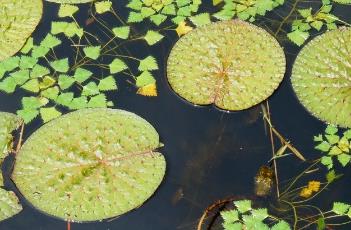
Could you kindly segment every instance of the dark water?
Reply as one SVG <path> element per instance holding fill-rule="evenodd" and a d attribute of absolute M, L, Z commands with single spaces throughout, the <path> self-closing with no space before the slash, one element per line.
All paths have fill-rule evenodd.
<path fill-rule="evenodd" d="M 241 112 L 227 113 L 212 107 L 197 107 L 184 102 L 170 90 L 165 75 L 165 61 L 171 48 L 177 39 L 174 32 L 170 32 L 162 43 L 147 50 L 136 45 L 128 48 L 131 53 L 144 57 L 150 52 L 158 58 L 161 69 L 157 74 L 159 96 L 155 98 L 148 98 L 136 95 L 135 90 L 124 78 L 119 78 L 119 91 L 108 95 L 109 99 L 114 101 L 117 108 L 128 110 L 145 118 L 156 128 L 165 146 L 162 152 L 167 160 L 167 172 L 163 182 L 155 194 L 141 207 L 109 222 L 72 224 L 72 230 L 142 229 L 149 230 L 195 229 L 198 219 L 206 207 L 217 200 L 229 196 L 250 197 L 254 195 L 253 179 L 259 167 L 267 162 L 271 157 L 271 147 L 269 139 L 265 132 L 261 111 L 259 106 Z M 313 149 L 312 136 L 324 130 L 325 124 L 313 117 L 300 105 L 295 96 L 289 80 L 293 61 L 299 49 L 290 44 L 283 43 L 287 56 L 287 73 L 283 82 L 277 91 L 269 99 L 273 122 L 276 128 L 310 159 L 319 158 L 319 153 Z M 23 230 L 27 229 L 60 230 L 66 229 L 66 222 L 43 214 L 31 207 L 19 194 L 24 210 L 14 217 L 0 223 L 0 230 Z M 346 176 L 332 185 L 332 190 L 324 192 L 315 203 L 323 209 L 329 210 L 333 201 L 351 202 L 350 189 L 350 177 Z M 292 156 L 279 160 L 278 169 L 281 180 L 287 180 L 308 166 Z M 57 11 L 57 4 L 45 3 L 43 20 L 34 35 L 39 37 L 46 33 Z M 10 95 L 0 93 L 0 111 L 15 112 L 20 106 L 21 93 Z M 337 6 L 334 11 L 341 19 L 351 21 L 351 6 Z M 6 187 L 18 191 L 9 179 L 11 158 L 5 163 Z M 125 1 L 114 1 L 115 10 L 126 19 Z M 40 126 L 40 121 L 36 120 L 25 131 L 25 138 Z M 80 18 L 84 21 L 87 15 L 87 7 L 82 7 Z M 138 27 L 141 31 L 145 31 L 149 25 L 144 24 Z M 118 22 L 106 18 L 111 25 L 118 26 Z M 346 168 L 343 173 L 350 176 L 351 170 Z M 279 11 L 287 13 L 287 8 L 282 7 Z M 203 9 L 207 10 L 210 5 L 206 3 Z M 347 225 L 344 229 L 351 229 Z M 93 25 L 89 30 L 94 30 Z"/>

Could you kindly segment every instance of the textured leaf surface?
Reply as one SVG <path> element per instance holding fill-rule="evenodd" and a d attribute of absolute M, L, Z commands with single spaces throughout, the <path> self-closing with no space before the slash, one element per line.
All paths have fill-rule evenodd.
<path fill-rule="evenodd" d="M 331 31 L 315 38 L 302 49 L 295 62 L 291 79 L 294 90 L 300 101 L 306 108 L 310 112 L 315 116 L 323 121 L 344 127 L 351 127 L 351 61 L 350 57 L 351 43 L 351 28 L 342 28 L 337 30 Z"/>
<path fill-rule="evenodd" d="M 0 112 L 0 162 L 2 162 L 2 159 L 6 157 L 7 154 L 10 150 L 12 146 L 12 134 L 11 134 L 14 130 L 18 128 L 21 123 L 21 119 L 19 117 L 14 114 L 4 112 Z"/>
<path fill-rule="evenodd" d="M 0 9 L 0 61 L 5 59 L 13 55 L 19 51 L 25 44 L 28 38 L 32 33 L 35 29 L 39 22 L 41 18 L 43 9 L 42 0 L 1 0 Z"/>
<path fill-rule="evenodd" d="M 134 114 L 122 110 L 102 109 L 84 109 L 60 117 L 46 124 L 36 131 L 24 144 L 18 154 L 13 175 L 13 179 L 21 192 L 34 206 L 48 214 L 73 221 L 88 221 L 99 220 L 120 215 L 139 206 L 152 195 L 161 182 L 165 172 L 165 160 L 162 154 L 154 151 L 159 147 L 159 136 L 153 127 L 143 119 Z"/>
<path fill-rule="evenodd" d="M 3 189 L 0 188 L 0 221 L 11 217 L 15 215 L 21 211 L 22 210 L 22 206 L 19 203 L 19 201 L 15 194 L 11 191 L 7 191 Z"/>
<path fill-rule="evenodd" d="M 214 104 L 220 108 L 228 110 L 240 110 L 248 108 L 259 103 L 269 97 L 279 85 L 283 78 L 285 70 L 285 58 L 283 50 L 275 39 L 262 29 L 251 24 L 239 20 L 214 23 L 194 29 L 182 37 L 173 48 L 169 57 L 167 66 L 168 80 L 173 90 L 183 98 L 195 104 L 204 105 Z"/>
<path fill-rule="evenodd" d="M 86 3 L 94 1 L 95 0 L 45 0 L 49 2 L 53 2 L 63 4 L 75 4 Z"/>

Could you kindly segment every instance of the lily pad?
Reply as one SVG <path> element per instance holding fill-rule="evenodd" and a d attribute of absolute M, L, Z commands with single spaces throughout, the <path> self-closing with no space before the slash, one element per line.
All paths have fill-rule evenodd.
<path fill-rule="evenodd" d="M 13 216 L 20 212 L 22 210 L 22 206 L 19 203 L 19 201 L 17 197 L 14 192 L 10 191 L 7 191 L 1 188 L 0 189 L 0 221 L 4 220 Z"/>
<path fill-rule="evenodd" d="M 279 85 L 284 76 L 285 70 L 285 56 L 283 51 L 278 42 L 268 33 L 264 30 L 252 24 L 237 20 L 229 21 L 217 22 L 196 28 L 188 33 L 179 40 L 172 50 L 168 59 L 167 71 L 169 84 L 175 92 L 183 98 L 194 104 L 201 105 L 206 105 L 213 104 L 222 109 L 229 110 L 242 110 L 253 106 L 261 102 L 270 96 Z"/>
<path fill-rule="evenodd" d="M 30 36 L 35 29 L 41 19 L 43 8 L 42 0 L 1 0 L 0 9 L 0 61 L 4 60 L 18 52 L 24 45 L 26 41 Z"/>
<path fill-rule="evenodd" d="M 95 0 L 47 0 L 45 1 L 52 2 L 62 4 L 76 4 L 85 3 L 92 2 Z"/>
<path fill-rule="evenodd" d="M 120 110 L 104 109 L 85 109 L 73 112 L 56 119 L 44 125 L 28 138 L 18 153 L 13 175 L 13 179 L 20 191 L 35 207 L 51 215 L 71 221 L 92 221 L 105 219 L 120 215 L 140 206 L 154 193 L 164 177 L 166 163 L 162 154 L 155 150 L 160 146 L 158 133 L 147 121 L 132 113 Z"/>
<path fill-rule="evenodd" d="M 291 79 L 294 90 L 298 98 L 308 111 L 321 120 L 344 127 L 351 127 L 351 42 L 351 28 L 341 28 L 339 29 L 327 32 L 315 38 L 304 47 L 299 54 L 295 62 Z"/>
<path fill-rule="evenodd" d="M 11 149 L 12 147 L 12 140 L 13 138 L 11 133 L 20 126 L 20 125 L 22 121 L 19 117 L 14 114 L 4 112 L 0 112 L 0 166 L 2 162 L 2 161 L 6 156 Z"/>

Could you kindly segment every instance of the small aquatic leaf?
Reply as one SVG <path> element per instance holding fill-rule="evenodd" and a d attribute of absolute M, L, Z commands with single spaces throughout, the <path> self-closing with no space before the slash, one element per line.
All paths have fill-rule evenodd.
<path fill-rule="evenodd" d="M 334 202 L 333 205 L 332 211 L 337 214 L 339 215 L 343 215 L 347 213 L 350 207 L 350 206 L 351 205 L 340 202 Z"/>
<path fill-rule="evenodd" d="M 62 43 L 61 40 L 54 36 L 49 33 L 48 33 L 41 43 L 40 42 L 40 46 L 42 46 L 50 49 L 55 47 L 61 44 Z"/>
<path fill-rule="evenodd" d="M 111 10 L 112 4 L 112 2 L 108 0 L 106 1 L 100 1 L 95 3 L 95 7 L 96 11 L 98 14 L 102 14 Z"/>
<path fill-rule="evenodd" d="M 13 93 L 15 91 L 17 84 L 15 80 L 13 79 L 15 78 L 8 78 L 4 79 L 4 80 L 0 82 L 0 90 L 7 93 Z"/>
<path fill-rule="evenodd" d="M 58 21 L 54 21 L 53 23 L 52 21 L 51 28 L 51 33 L 54 35 L 58 34 L 63 33 L 65 32 L 67 28 L 69 23 L 67 22 Z"/>
<path fill-rule="evenodd" d="M 141 71 L 145 71 L 156 70 L 158 69 L 158 65 L 156 60 L 153 56 L 149 56 L 141 60 L 140 61 L 138 69 Z"/>
<path fill-rule="evenodd" d="M 41 105 L 40 100 L 36 97 L 23 97 L 22 100 L 22 105 L 24 109 L 36 109 L 41 107 Z"/>
<path fill-rule="evenodd" d="M 116 27 L 112 29 L 113 32 L 116 37 L 123 39 L 127 39 L 129 37 L 130 31 L 130 27 L 128 26 L 122 26 L 120 27 Z"/>
<path fill-rule="evenodd" d="M 309 32 L 297 30 L 295 30 L 287 34 L 288 38 L 297 45 L 300 46 L 308 39 L 310 35 Z"/>
<path fill-rule="evenodd" d="M 24 109 L 22 110 L 18 110 L 17 113 L 24 121 L 27 125 L 29 123 L 39 115 L 39 111 L 36 109 Z"/>
<path fill-rule="evenodd" d="M 149 30 L 144 37 L 144 38 L 149 45 L 153 45 L 157 43 L 161 40 L 162 40 L 164 36 L 162 35 L 158 32 L 151 30 Z"/>
<path fill-rule="evenodd" d="M 27 56 L 23 56 L 25 55 L 21 56 L 19 65 L 20 69 L 28 69 L 33 68 L 36 64 L 38 60 L 38 59 L 33 57 Z"/>
<path fill-rule="evenodd" d="M 40 88 L 39 87 L 39 83 L 38 79 L 32 79 L 28 81 L 23 85 L 20 87 L 28 91 L 36 93 L 39 92 Z"/>
<path fill-rule="evenodd" d="M 143 87 L 150 84 L 156 83 L 156 80 L 155 79 L 149 71 L 145 71 L 141 73 L 136 79 L 136 86 L 140 88 L 141 87 Z"/>
<path fill-rule="evenodd" d="M 179 37 L 186 34 L 192 30 L 193 28 L 191 26 L 187 26 L 185 21 L 181 21 L 183 22 L 179 23 L 178 28 L 177 26 L 176 31 Z"/>
<path fill-rule="evenodd" d="M 167 16 L 166 16 L 162 14 L 156 14 L 151 16 L 150 17 L 150 21 L 154 23 L 154 24 L 158 26 L 162 23 L 167 19 Z"/>
<path fill-rule="evenodd" d="M 71 103 L 74 97 L 74 94 L 70 92 L 66 93 L 62 93 L 59 95 L 58 96 L 55 101 L 56 101 L 56 103 L 61 105 L 66 106 L 68 107 Z"/>
<path fill-rule="evenodd" d="M 61 4 L 59 10 L 58 14 L 60 18 L 61 17 L 73 17 L 73 15 L 80 9 L 76 6 L 67 4 Z"/>
<path fill-rule="evenodd" d="M 233 223 L 239 220 L 239 212 L 236 210 L 235 209 L 231 210 L 221 211 L 220 214 L 223 219 L 225 223 Z"/>
<path fill-rule="evenodd" d="M 42 78 L 44 76 L 49 74 L 50 73 L 49 69 L 46 68 L 39 64 L 36 64 L 32 69 L 30 73 L 30 78 Z"/>
<path fill-rule="evenodd" d="M 253 217 L 254 218 L 258 221 L 262 221 L 268 217 L 268 215 L 269 217 L 268 212 L 266 208 L 262 208 L 260 209 L 253 209 L 251 212 L 251 214 Z"/>
<path fill-rule="evenodd" d="M 347 154 L 343 154 L 345 153 L 338 155 L 337 158 L 341 165 L 344 167 L 349 163 L 350 163 L 351 159 L 351 156 Z"/>
<path fill-rule="evenodd" d="M 89 83 L 83 86 L 82 95 L 83 96 L 92 96 L 98 94 L 99 94 L 99 89 L 96 83 L 94 82 L 89 82 Z"/>
<path fill-rule="evenodd" d="M 22 122 L 21 118 L 15 115 L 15 114 L 4 112 L 0 112 L 0 165 L 1 167 L 2 163 L 3 160 L 13 148 L 13 139 L 12 132 L 17 129 L 18 129 Z M 1 181 L 0 186 L 0 187 L 4 185 Z M 3 173 L 0 173 L 1 177 Z M 1 212 L 1 207 L 0 210 Z"/>
<path fill-rule="evenodd" d="M 235 201 L 234 204 L 239 212 L 242 213 L 244 213 L 250 211 L 252 209 L 251 205 L 251 201 L 249 200 L 238 200 L 240 201 Z"/>
<path fill-rule="evenodd" d="M 155 83 L 151 83 L 153 84 L 146 85 L 142 87 L 141 87 L 137 90 L 137 94 L 139 94 L 144 96 L 153 97 L 157 96 L 157 87 Z"/>
<path fill-rule="evenodd" d="M 286 221 L 282 220 L 279 221 L 279 222 L 271 227 L 271 230 L 291 230 L 290 226 Z"/>
<path fill-rule="evenodd" d="M 323 141 L 314 148 L 323 152 L 328 152 L 330 150 L 331 146 L 328 142 L 324 141 Z"/>
<path fill-rule="evenodd" d="M 43 121 L 45 123 L 60 116 L 61 116 L 62 113 L 58 111 L 55 107 L 50 107 L 46 108 L 40 108 L 40 114 Z"/>
<path fill-rule="evenodd" d="M 74 98 L 69 105 L 67 105 L 69 108 L 74 110 L 86 108 L 87 107 L 87 103 L 88 103 L 87 97 L 83 96 L 75 98 Z"/>
<path fill-rule="evenodd" d="M 32 57 L 36 58 L 45 57 L 46 55 L 50 50 L 49 48 L 42 46 L 34 46 L 32 50 Z"/>
<path fill-rule="evenodd" d="M 144 21 L 142 20 L 144 19 L 141 13 L 137 13 L 132 11 L 132 13 L 131 11 L 128 17 L 128 23 L 132 23 Z"/>
<path fill-rule="evenodd" d="M 87 105 L 88 108 L 103 108 L 107 107 L 107 100 L 105 95 L 103 94 L 99 94 L 95 96 L 90 98 L 90 99 Z"/>
<path fill-rule="evenodd" d="M 176 6 L 175 8 L 174 4 L 171 4 L 167 5 L 163 8 L 161 13 L 163 14 L 170 15 L 176 15 Z"/>
<path fill-rule="evenodd" d="M 117 216 L 141 206 L 154 192 L 161 182 L 164 176 L 166 165 L 164 157 L 156 151 L 159 145 L 159 137 L 156 131 L 148 122 L 134 114 L 125 111 L 106 109 L 83 109 L 60 117 L 44 125 L 28 138 L 17 155 L 12 178 L 19 190 L 32 205 L 47 214 L 75 222 L 100 220 Z M 69 168 L 66 167 L 69 161 Z"/>
<path fill-rule="evenodd" d="M 0 66 L 5 72 L 7 71 L 11 71 L 18 67 L 19 66 L 20 58 L 19 56 L 17 56 L 8 58 L 7 59 L 0 62 Z"/>
<path fill-rule="evenodd" d="M 33 47 L 33 39 L 34 38 L 30 37 L 22 48 L 21 51 L 21 53 L 26 54 L 30 53 L 29 52 Z"/>
<path fill-rule="evenodd" d="M 65 59 L 62 59 L 50 62 L 51 67 L 56 71 L 58 72 L 65 73 L 69 70 L 69 67 L 68 58 L 63 58 Z"/>
<path fill-rule="evenodd" d="M 39 87 L 41 88 L 39 89 L 44 89 L 48 88 L 52 86 L 56 83 L 56 80 L 53 78 L 49 76 L 44 76 L 44 77 L 40 83 Z"/>
<path fill-rule="evenodd" d="M 333 162 L 331 157 L 327 156 L 323 156 L 321 159 L 321 163 L 326 166 L 327 166 L 328 169 L 331 169 L 333 166 Z"/>
<path fill-rule="evenodd" d="M 15 72 L 14 72 L 10 74 L 10 77 L 13 78 L 17 85 L 21 85 L 25 83 L 30 78 L 29 74 L 29 70 L 20 70 Z"/>
<path fill-rule="evenodd" d="M 58 98 L 59 90 L 59 89 L 56 85 L 55 87 L 49 88 L 42 91 L 41 94 L 42 96 L 52 100 L 56 100 L 57 96 Z"/>
<path fill-rule="evenodd" d="M 223 223 L 223 226 L 224 230 L 241 230 L 243 229 L 243 225 L 240 223 L 225 223 L 227 222 Z"/>
<path fill-rule="evenodd" d="M 100 55 L 101 50 L 101 46 L 91 46 L 83 48 L 83 50 L 86 56 L 94 60 L 96 60 Z"/>
<path fill-rule="evenodd" d="M 81 68 L 77 68 L 75 72 L 74 77 L 75 81 L 79 82 L 77 83 L 82 83 L 89 79 L 93 74 L 91 71 Z"/>
<path fill-rule="evenodd" d="M 118 58 L 115 58 L 109 65 L 111 75 L 112 74 L 114 74 L 122 71 L 128 68 L 128 67 L 125 63 L 125 62 Z"/>
<path fill-rule="evenodd" d="M 131 0 L 127 5 L 128 8 L 135 10 L 141 10 L 143 4 L 141 0 Z"/>
<path fill-rule="evenodd" d="M 327 182 L 330 183 L 331 183 L 342 176 L 343 175 L 336 175 L 335 171 L 333 170 L 331 170 L 327 173 L 326 178 Z"/>
<path fill-rule="evenodd" d="M 58 84 L 62 90 L 64 90 L 70 87 L 74 84 L 75 80 L 73 77 L 66 75 L 59 75 L 58 82 Z"/>
<path fill-rule="evenodd" d="M 49 2 L 53 2 L 63 4 L 75 4 L 86 3 L 94 1 L 95 0 L 45 0 Z"/>
<path fill-rule="evenodd" d="M 115 80 L 113 76 L 109 76 L 105 78 L 104 78 L 99 81 L 98 88 L 100 91 L 104 91 L 117 90 L 117 85 Z"/>
<path fill-rule="evenodd" d="M 331 135 L 337 134 L 338 130 L 338 128 L 336 126 L 332 125 L 328 125 L 326 129 L 325 128 L 325 133 Z"/>
<path fill-rule="evenodd" d="M 22 206 L 21 206 L 17 197 L 14 192 L 10 191 L 7 191 L 1 188 L 0 189 L 0 221 L 2 221 L 11 217 L 17 214 L 21 211 L 22 211 Z"/>
<path fill-rule="evenodd" d="M 210 14 L 208 13 L 202 13 L 200 14 L 199 14 L 195 16 L 190 17 L 190 20 L 194 25 L 198 27 L 201 26 L 211 23 Z"/>

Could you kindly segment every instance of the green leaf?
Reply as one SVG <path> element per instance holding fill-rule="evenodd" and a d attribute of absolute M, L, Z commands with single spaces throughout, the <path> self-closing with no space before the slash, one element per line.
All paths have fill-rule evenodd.
<path fill-rule="evenodd" d="M 42 46 L 34 46 L 32 52 L 32 57 L 36 58 L 45 57 L 46 55 L 50 50 L 49 48 Z"/>
<path fill-rule="evenodd" d="M 40 109 L 40 113 L 41 117 L 44 122 L 45 123 L 62 115 L 62 113 L 58 111 L 55 107 L 49 107 L 47 108 L 42 108 Z"/>
<path fill-rule="evenodd" d="M 308 39 L 310 35 L 309 32 L 308 32 L 297 30 L 294 31 L 287 34 L 287 35 L 290 40 L 297 45 L 300 46 Z"/>
<path fill-rule="evenodd" d="M 8 77 L 10 78 L 7 78 L 1 82 L 0 83 L 0 90 L 5 92 L 8 93 L 13 93 L 15 91 L 17 84 L 14 78 Z"/>
<path fill-rule="evenodd" d="M 94 60 L 96 60 L 100 55 L 101 50 L 101 46 L 91 46 L 83 48 L 83 50 L 86 56 Z"/>
<path fill-rule="evenodd" d="M 339 202 L 334 202 L 333 205 L 332 211 L 337 214 L 340 215 L 345 215 L 348 211 L 350 207 L 350 205 L 348 204 L 343 203 Z"/>
<path fill-rule="evenodd" d="M 153 8 L 146 7 L 142 7 L 140 11 L 142 17 L 145 18 L 149 17 L 157 12 L 154 11 L 156 10 L 151 9 Z"/>
<path fill-rule="evenodd" d="M 68 89 L 68 88 L 72 86 L 75 81 L 76 80 L 72 77 L 67 75 L 59 75 L 58 82 L 58 84 L 62 90 Z"/>
<path fill-rule="evenodd" d="M 22 105 L 24 109 L 37 109 L 41 107 L 41 103 L 39 99 L 36 97 L 23 97 L 22 100 Z"/>
<path fill-rule="evenodd" d="M 49 69 L 38 64 L 36 64 L 33 68 L 30 73 L 30 78 L 40 78 L 44 76 L 49 74 L 50 73 Z"/>
<path fill-rule="evenodd" d="M 198 27 L 201 26 L 211 23 L 210 14 L 208 13 L 202 13 L 200 14 L 199 14 L 195 16 L 190 17 L 190 20 L 194 25 Z"/>
<path fill-rule="evenodd" d="M 56 100 L 57 96 L 58 98 L 59 90 L 59 89 L 56 85 L 55 87 L 49 88 L 41 92 L 41 94 L 42 96 L 52 100 Z"/>
<path fill-rule="evenodd" d="M 307 17 L 311 17 L 312 15 L 312 8 L 308 8 L 310 9 L 299 9 L 298 11 L 302 17 L 307 18 Z"/>
<path fill-rule="evenodd" d="M 50 62 L 51 67 L 56 71 L 59 72 L 66 73 L 69 69 L 69 65 L 68 58 L 64 58 L 66 59 L 62 59 Z"/>
<path fill-rule="evenodd" d="M 149 71 L 145 71 L 140 74 L 142 75 L 139 75 L 136 79 L 136 85 L 138 88 L 143 87 L 147 85 L 155 83 L 156 81 L 155 79 Z"/>
<path fill-rule="evenodd" d="M 145 71 L 156 70 L 158 69 L 158 65 L 157 62 L 155 58 L 151 56 L 149 56 L 141 60 L 140 61 L 138 69 L 141 71 Z"/>
<path fill-rule="evenodd" d="M 106 100 L 106 96 L 104 94 L 100 94 L 98 95 L 97 95 L 91 98 L 88 103 L 87 107 L 92 108 L 96 108 L 107 107 Z"/>
<path fill-rule="evenodd" d="M 242 224 L 240 223 L 229 223 L 225 222 L 224 224 L 223 222 L 223 226 L 224 230 L 242 230 L 244 229 Z"/>
<path fill-rule="evenodd" d="M 262 221 L 266 219 L 269 215 L 268 216 L 268 212 L 266 208 L 262 208 L 260 209 L 254 209 L 251 211 L 251 215 L 258 221 Z"/>
<path fill-rule="evenodd" d="M 95 5 L 96 12 L 99 14 L 102 14 L 111 10 L 112 4 L 112 2 L 108 0 L 109 1 L 104 1 L 96 2 Z"/>
<path fill-rule="evenodd" d="M 350 140 L 351 138 L 351 129 L 348 130 L 343 133 L 343 136 Z"/>
<path fill-rule="evenodd" d="M 93 73 L 91 71 L 81 68 L 77 68 L 75 72 L 74 77 L 75 81 L 79 82 L 77 83 L 82 83 L 84 82 L 91 77 Z"/>
<path fill-rule="evenodd" d="M 141 10 L 143 3 L 139 0 L 131 0 L 127 5 L 128 8 L 139 11 L 140 10 Z"/>
<path fill-rule="evenodd" d="M 25 83 L 29 78 L 29 70 L 21 70 L 14 72 L 10 74 L 10 77 L 12 77 L 17 85 L 21 85 Z"/>
<path fill-rule="evenodd" d="M 176 6 L 175 8 L 174 4 L 171 4 L 167 5 L 163 8 L 161 12 L 162 14 L 171 15 L 176 15 Z"/>
<path fill-rule="evenodd" d="M 82 95 L 83 96 L 92 96 L 98 94 L 99 94 L 99 89 L 96 83 L 94 82 L 89 82 L 87 85 L 83 86 Z"/>
<path fill-rule="evenodd" d="M 60 8 L 58 13 L 59 17 L 73 17 L 73 15 L 80 9 L 76 6 L 67 4 L 62 4 L 61 3 Z"/>
<path fill-rule="evenodd" d="M 117 85 L 115 80 L 113 76 L 109 76 L 105 78 L 100 80 L 98 86 L 99 91 L 106 91 L 113 90 L 117 90 Z"/>
<path fill-rule="evenodd" d="M 286 221 L 280 220 L 278 223 L 273 226 L 272 226 L 271 230 L 289 230 L 291 229 L 289 225 Z"/>
<path fill-rule="evenodd" d="M 48 33 L 44 39 L 40 44 L 40 46 L 45 47 L 50 49 L 55 47 L 61 44 L 62 43 L 60 39 L 57 38 L 49 33 Z"/>
<path fill-rule="evenodd" d="M 156 14 L 151 16 L 150 15 L 150 20 L 156 25 L 158 26 L 167 19 L 167 16 L 166 16 L 162 14 Z"/>
<path fill-rule="evenodd" d="M 338 132 L 338 128 L 336 126 L 332 125 L 328 125 L 325 130 L 325 133 L 328 134 L 333 135 L 337 133 Z"/>
<path fill-rule="evenodd" d="M 145 41 L 146 39 L 147 44 L 152 45 L 156 44 L 157 43 L 161 40 L 162 40 L 164 36 L 157 32 L 152 30 L 149 30 L 144 37 Z"/>
<path fill-rule="evenodd" d="M 0 205 L 0 221 L 2 221 L 11 217 L 17 214 L 22 211 L 22 207 L 17 197 L 14 192 L 10 191 L 6 191 L 5 189 L 0 188 L 0 198 L 1 196 Z"/>
<path fill-rule="evenodd" d="M 321 143 L 316 146 L 315 145 L 315 149 L 319 150 L 323 152 L 328 152 L 331 147 L 331 146 L 328 142 L 324 141 L 321 142 Z"/>
<path fill-rule="evenodd" d="M 130 27 L 128 26 L 122 26 L 120 27 L 116 27 L 112 29 L 113 32 L 116 37 L 123 39 L 127 39 L 129 37 L 130 31 Z"/>
<path fill-rule="evenodd" d="M 109 65 L 111 75 L 112 74 L 117 73 L 122 71 L 128 68 L 128 67 L 121 59 L 115 58 Z"/>
<path fill-rule="evenodd" d="M 21 51 L 21 53 L 26 54 L 30 53 L 29 52 L 33 47 L 33 39 L 34 38 L 30 37 L 22 48 Z"/>
<path fill-rule="evenodd" d="M 76 98 L 73 99 L 69 105 L 66 105 L 71 109 L 76 110 L 86 108 L 87 106 L 87 97 L 83 96 Z"/>
<path fill-rule="evenodd" d="M 56 80 L 53 78 L 49 76 L 45 76 L 40 83 L 40 89 L 45 89 L 52 86 L 56 83 Z"/>
<path fill-rule="evenodd" d="M 334 170 L 329 171 L 326 175 L 326 179 L 328 183 L 331 183 L 342 176 L 341 174 L 337 175 L 336 174 Z"/>
<path fill-rule="evenodd" d="M 138 13 L 131 11 L 133 12 L 129 12 L 131 13 L 129 14 L 127 22 L 130 23 L 140 22 L 143 21 L 144 17 L 143 18 L 142 14 Z"/>
<path fill-rule="evenodd" d="M 5 72 L 7 71 L 11 71 L 18 67 L 19 67 L 20 57 L 16 56 L 14 57 L 7 58 L 7 59 L 0 62 L 0 66 Z"/>
<path fill-rule="evenodd" d="M 319 31 L 320 31 L 323 25 L 323 22 L 321 21 L 313 21 L 311 24 L 312 27 Z"/>
<path fill-rule="evenodd" d="M 330 150 L 328 154 L 329 155 L 333 156 L 334 155 L 338 155 L 342 153 L 342 151 L 337 146 L 333 146 Z"/>
<path fill-rule="evenodd" d="M 252 209 L 251 206 L 251 201 L 249 200 L 238 200 L 240 201 L 235 201 L 234 204 L 240 213 L 244 213 L 251 210 Z"/>
<path fill-rule="evenodd" d="M 333 166 L 333 162 L 331 157 L 327 156 L 323 156 L 321 159 L 321 164 L 325 165 L 325 167 L 326 165 L 328 169 L 331 169 Z"/>
<path fill-rule="evenodd" d="M 74 97 L 74 94 L 70 92 L 66 93 L 62 93 L 59 95 L 58 96 L 56 100 L 55 101 L 59 104 L 65 106 L 69 106 L 71 103 Z"/>
<path fill-rule="evenodd" d="M 24 121 L 27 125 L 29 123 L 39 115 L 39 111 L 36 109 L 24 109 L 22 110 L 18 110 L 17 113 Z"/>
<path fill-rule="evenodd" d="M 233 223 L 239 220 L 239 212 L 236 210 L 229 210 L 227 211 L 221 211 L 220 214 L 223 219 L 225 223 Z"/>
<path fill-rule="evenodd" d="M 345 153 L 338 155 L 337 158 L 341 165 L 344 167 L 350 162 L 351 158 L 351 156 L 347 154 L 343 154 Z"/>
<path fill-rule="evenodd" d="M 38 59 L 33 57 L 27 56 L 23 56 L 25 55 L 21 56 L 19 65 L 20 69 L 28 69 L 33 68 L 36 64 L 38 60 Z"/>
<path fill-rule="evenodd" d="M 56 22 L 55 21 L 51 23 L 51 33 L 55 35 L 57 34 L 64 33 L 65 33 L 66 30 L 69 24 L 70 23 L 64 22 L 60 22 L 62 21 Z"/>
<path fill-rule="evenodd" d="M 39 92 L 40 88 L 39 87 L 39 83 L 38 79 L 32 79 L 30 80 L 20 87 L 28 91 L 36 93 Z"/>
<path fill-rule="evenodd" d="M 323 135 L 321 134 L 317 135 L 319 136 L 314 136 L 314 141 L 317 142 L 322 142 L 323 140 Z"/>

